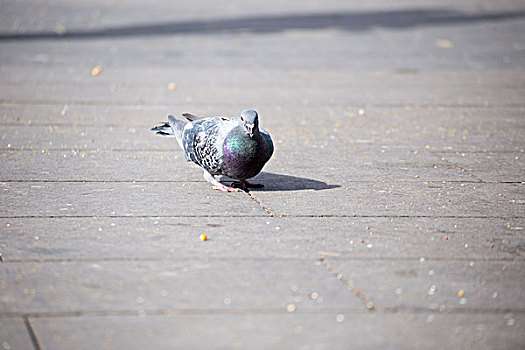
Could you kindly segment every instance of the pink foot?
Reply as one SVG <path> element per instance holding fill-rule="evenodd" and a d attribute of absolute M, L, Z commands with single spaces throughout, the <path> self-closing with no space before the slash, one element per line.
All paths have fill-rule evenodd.
<path fill-rule="evenodd" d="M 222 185 L 224 184 L 220 184 L 218 185 L 214 185 L 213 189 L 225 192 L 237 192 L 242 191 L 238 188 L 233 187 Z"/>

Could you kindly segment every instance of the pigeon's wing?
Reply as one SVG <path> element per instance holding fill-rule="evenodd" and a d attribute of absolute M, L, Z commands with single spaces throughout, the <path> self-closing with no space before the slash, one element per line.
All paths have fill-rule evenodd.
<path fill-rule="evenodd" d="M 195 121 L 200 119 L 200 118 L 192 114 L 188 113 L 183 113 L 182 116 L 186 118 L 189 121 Z"/>
<path fill-rule="evenodd" d="M 270 159 L 273 153 L 274 149 L 273 141 L 272 140 L 270 135 L 266 130 L 262 129 L 260 129 L 260 132 L 267 144 L 267 151 L 266 153 L 267 159 Z"/>
<path fill-rule="evenodd" d="M 202 167 L 210 173 L 216 175 L 221 173 L 224 157 L 223 147 L 225 138 L 233 128 L 239 126 L 239 122 L 233 118 L 219 117 L 207 118 L 188 123 L 183 132 L 183 145 L 187 161 L 191 161 Z"/>

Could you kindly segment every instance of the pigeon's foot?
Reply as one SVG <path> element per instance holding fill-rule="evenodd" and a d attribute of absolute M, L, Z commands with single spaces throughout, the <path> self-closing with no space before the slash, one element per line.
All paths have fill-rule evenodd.
<path fill-rule="evenodd" d="M 233 187 L 227 186 L 221 183 L 215 179 L 215 177 L 205 170 L 204 171 L 203 176 L 205 180 L 206 180 L 212 184 L 213 184 L 213 188 L 214 190 L 218 190 L 224 192 L 238 192 L 241 190 L 240 189 Z"/>
<path fill-rule="evenodd" d="M 217 190 L 225 192 L 240 192 L 241 190 L 241 189 L 224 185 L 219 183 L 219 185 L 214 185 L 213 188 L 215 190 Z"/>
<path fill-rule="evenodd" d="M 239 182 L 234 182 L 232 183 L 232 187 L 239 188 L 245 191 L 249 190 L 247 189 L 250 188 L 264 188 L 264 185 L 262 184 L 257 184 L 251 183 L 246 180 L 242 180 Z"/>

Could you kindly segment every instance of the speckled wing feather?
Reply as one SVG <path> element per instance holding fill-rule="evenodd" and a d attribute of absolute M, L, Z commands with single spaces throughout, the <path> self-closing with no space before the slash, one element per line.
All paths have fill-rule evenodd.
<path fill-rule="evenodd" d="M 226 137 L 233 128 L 238 127 L 240 123 L 238 118 L 214 117 L 199 120 L 187 123 L 183 131 L 183 146 L 187 161 L 191 161 L 202 167 L 211 174 L 215 175 L 221 173 L 222 166 L 224 159 L 223 143 Z"/>

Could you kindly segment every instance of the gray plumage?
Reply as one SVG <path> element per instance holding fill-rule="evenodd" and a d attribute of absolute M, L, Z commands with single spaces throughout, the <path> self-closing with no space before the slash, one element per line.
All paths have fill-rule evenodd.
<path fill-rule="evenodd" d="M 177 120 L 172 116 L 168 116 L 168 122 L 151 129 L 164 136 L 174 136 L 183 150 L 187 161 L 195 163 L 204 169 L 204 178 L 213 184 L 215 188 L 225 191 L 236 191 L 237 189 L 225 186 L 217 181 L 214 176 L 223 175 L 240 181 L 239 185 L 244 191 L 249 187 L 263 187 L 259 185 L 251 184 L 245 180 L 253 177 L 259 173 L 264 165 L 273 154 L 273 143 L 270 136 L 265 130 L 259 129 L 257 112 L 252 110 L 243 110 L 240 117 L 215 117 L 200 119 L 189 113 L 182 114 L 188 121 Z"/>

